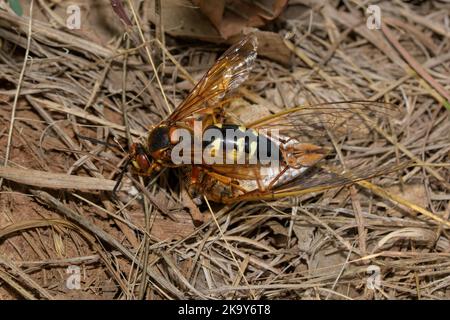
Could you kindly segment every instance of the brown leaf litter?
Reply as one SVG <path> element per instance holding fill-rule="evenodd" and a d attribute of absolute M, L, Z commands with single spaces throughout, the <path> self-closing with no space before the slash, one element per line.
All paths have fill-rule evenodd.
<path fill-rule="evenodd" d="M 379 1 L 383 29 L 367 29 L 366 3 L 329 1 L 264 1 L 232 1 L 250 8 L 243 20 L 232 17 L 228 1 L 220 1 L 217 11 L 208 10 L 207 1 L 142 1 L 133 11 L 128 0 L 122 2 L 133 26 L 126 30 L 107 1 L 73 0 L 81 9 L 82 27 L 79 31 L 66 28 L 66 2 L 35 0 L 30 26 L 30 1 L 23 5 L 23 17 L 0 8 L 0 164 L 8 154 L 7 166 L 0 168 L 0 299 L 217 299 L 450 299 L 450 222 L 450 127 L 448 103 L 450 63 L 449 9 L 445 1 L 430 1 L 416 5 L 401 1 Z M 346 164 L 375 167 L 409 162 L 413 165 L 349 186 L 273 201 L 245 202 L 230 206 L 209 203 L 200 205 L 187 201 L 180 189 L 182 179 L 176 170 L 166 170 L 156 177 L 140 179 L 131 174 L 125 175 L 122 190 L 115 199 L 110 191 L 125 159 L 130 140 L 136 141 L 181 101 L 197 80 L 244 27 L 256 27 L 260 43 L 255 69 L 230 108 L 232 114 L 246 123 L 289 107 L 320 102 L 355 99 L 387 102 L 394 106 L 399 116 L 391 117 L 372 130 L 351 134 L 335 143 L 339 153 L 334 160 Z M 80 267 L 80 289 L 74 290 L 67 285 L 68 268 Z M 375 288 L 368 285 L 369 270 L 379 267 L 381 284 Z M 260 3 L 270 3 L 263 8 L 254 9 Z"/>

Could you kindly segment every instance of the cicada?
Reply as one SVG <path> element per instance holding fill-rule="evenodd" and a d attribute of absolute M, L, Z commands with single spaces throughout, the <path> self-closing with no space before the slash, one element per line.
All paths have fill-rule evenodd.
<path fill-rule="evenodd" d="M 359 101 L 318 104 L 314 106 L 293 108 L 271 115 L 248 124 L 241 123 L 229 117 L 227 109 L 229 97 L 248 77 L 253 66 L 257 55 L 257 37 L 251 33 L 227 50 L 206 73 L 184 100 L 166 119 L 151 128 L 145 142 L 132 144 L 128 160 L 138 175 L 149 176 L 163 168 L 180 168 L 185 178 L 188 190 L 193 198 L 204 196 L 216 202 L 227 203 L 245 200 L 274 199 L 301 194 L 306 190 L 316 190 L 335 187 L 373 176 L 374 172 L 366 170 L 352 173 L 352 176 L 343 176 L 335 173 L 320 174 L 314 178 L 308 176 L 308 172 L 328 156 L 333 150 L 329 135 L 349 128 L 356 129 L 354 118 L 368 111 L 383 114 L 387 109 L 378 104 Z M 181 163 L 173 159 L 175 152 L 185 160 Z M 361 124 L 369 119 L 360 117 L 355 121 Z M 182 139 L 185 147 L 180 153 L 179 147 Z M 211 155 L 218 161 L 210 161 Z M 265 153 L 261 156 L 263 148 Z"/>

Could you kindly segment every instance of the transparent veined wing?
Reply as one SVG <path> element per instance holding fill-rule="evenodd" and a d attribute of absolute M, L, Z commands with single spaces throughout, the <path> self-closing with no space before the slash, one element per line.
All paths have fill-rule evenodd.
<path fill-rule="evenodd" d="M 320 103 L 314 105 L 302 106 L 288 109 L 246 124 L 247 127 L 260 131 L 265 131 L 269 132 L 277 130 L 280 134 L 295 138 L 302 142 L 309 142 L 324 146 L 330 144 L 330 134 L 338 139 L 342 137 L 362 137 L 366 135 L 381 121 L 397 117 L 398 113 L 395 106 L 386 103 L 369 101 L 354 101 L 344 101 Z"/>
<path fill-rule="evenodd" d="M 250 34 L 228 49 L 215 63 L 208 71 L 180 105 L 173 111 L 168 120 L 173 122 L 180 121 L 194 114 L 199 113 L 209 108 L 213 107 L 221 100 L 238 87 L 247 79 L 256 58 L 257 52 L 257 39 L 254 34 Z"/>

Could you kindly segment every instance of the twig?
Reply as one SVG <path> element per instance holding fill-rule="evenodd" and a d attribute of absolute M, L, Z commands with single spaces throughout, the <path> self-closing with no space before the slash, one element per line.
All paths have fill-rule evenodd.
<path fill-rule="evenodd" d="M 19 78 L 11 114 L 6 151 L 3 167 L 7 167 L 10 154 L 10 149 L 11 147 L 13 130 L 15 121 L 16 111 L 18 101 L 27 64 L 29 54 L 30 50 L 32 31 L 32 16 L 33 12 L 34 0 L 31 0 L 30 4 L 29 15 L 28 35 L 26 49 L 23 63 Z M 0 191 L 3 183 L 3 178 L 0 178 Z"/>

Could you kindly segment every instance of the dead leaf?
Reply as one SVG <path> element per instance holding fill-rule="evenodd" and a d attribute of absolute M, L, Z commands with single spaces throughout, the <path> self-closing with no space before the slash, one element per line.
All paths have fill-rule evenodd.
<path fill-rule="evenodd" d="M 298 244 L 297 244 L 300 251 L 306 252 L 310 250 L 314 237 L 314 232 L 315 228 L 313 227 L 301 226 L 297 224 L 296 223 L 293 227 L 293 229 L 294 233 L 298 240 Z"/>
<path fill-rule="evenodd" d="M 250 2 L 241 0 L 220 0 L 216 1 L 198 0 L 192 1 L 197 5 L 198 5 L 201 11 L 208 17 L 211 22 L 219 32 L 223 39 L 227 39 L 230 37 L 241 33 L 244 28 L 251 27 L 260 27 L 279 16 L 287 4 L 288 0 L 254 1 Z"/>
<path fill-rule="evenodd" d="M 215 43 L 223 43 L 232 44 L 239 40 L 237 35 L 242 33 L 242 31 L 253 24 L 241 25 L 238 30 L 236 27 L 237 32 L 231 33 L 225 37 L 219 32 L 211 21 L 201 10 L 199 6 L 188 5 L 180 0 L 169 0 L 161 2 L 162 20 L 163 28 L 166 33 L 174 37 L 195 39 Z M 283 41 L 283 37 L 276 33 L 265 31 L 255 30 L 259 45 L 258 48 L 258 54 L 273 60 L 284 65 L 288 65 L 291 60 L 292 53 L 285 45 Z M 149 19 L 154 25 L 160 22 L 155 12 L 154 1 L 149 4 Z M 287 3 L 287 0 L 279 0 L 275 3 Z M 283 9 L 276 7 L 277 12 Z"/>
<path fill-rule="evenodd" d="M 292 56 L 292 52 L 286 46 L 283 38 L 280 34 L 272 32 L 267 31 L 263 31 L 257 30 L 255 33 L 257 37 L 258 41 L 258 54 L 265 57 L 284 65 L 290 65 Z"/>
<path fill-rule="evenodd" d="M 166 0 L 161 2 L 162 20 L 163 28 L 165 32 L 174 37 L 189 38 L 218 43 L 222 41 L 222 37 L 209 20 L 200 10 L 198 7 L 192 5 L 188 5 L 177 0 Z M 154 24 L 158 23 L 159 19 L 155 12 L 155 1 L 151 1 L 148 8 L 149 16 L 149 20 Z"/>
<path fill-rule="evenodd" d="M 168 196 L 166 192 L 157 190 L 154 194 L 152 192 L 153 197 L 158 201 L 161 207 L 167 208 L 167 210 L 170 214 L 171 218 L 162 215 L 158 212 L 154 211 L 151 218 L 153 221 L 151 225 L 150 234 L 155 237 L 160 241 L 165 241 L 178 240 L 188 236 L 195 230 L 193 220 L 188 212 L 183 209 L 181 204 L 169 196 Z M 140 205 L 136 200 L 136 206 L 130 210 L 129 215 L 132 223 L 142 228 L 145 228 L 145 218 Z"/>
<path fill-rule="evenodd" d="M 287 246 L 288 240 L 288 232 L 287 228 L 283 226 L 279 223 L 275 221 L 269 221 L 268 223 L 267 221 L 267 226 L 273 231 L 273 235 L 269 238 L 269 243 L 271 243 L 274 247 L 278 247 L 278 248 Z"/>
<path fill-rule="evenodd" d="M 287 228 L 283 226 L 279 223 L 275 221 L 270 221 L 265 224 L 274 232 L 272 233 L 285 236 L 289 235 L 288 234 Z"/>
<path fill-rule="evenodd" d="M 195 230 L 191 217 L 183 211 L 181 211 L 173 214 L 173 215 L 177 221 L 166 218 L 159 214 L 155 218 L 150 234 L 155 237 L 161 241 L 165 241 L 178 240 L 186 237 L 190 234 Z"/>
<path fill-rule="evenodd" d="M 427 197 L 425 187 L 423 184 L 416 184 L 412 185 L 405 185 L 402 191 L 401 191 L 399 186 L 394 186 L 386 189 L 387 191 L 400 196 L 406 200 L 419 206 L 425 208 L 427 207 Z M 418 215 L 416 212 L 409 209 L 401 205 L 397 207 L 391 208 L 388 212 L 388 214 L 394 216 L 398 216 L 399 212 L 398 211 L 398 207 L 414 216 Z"/>

